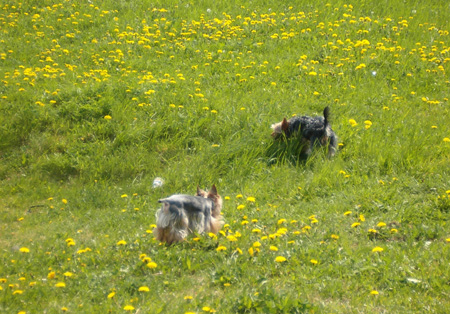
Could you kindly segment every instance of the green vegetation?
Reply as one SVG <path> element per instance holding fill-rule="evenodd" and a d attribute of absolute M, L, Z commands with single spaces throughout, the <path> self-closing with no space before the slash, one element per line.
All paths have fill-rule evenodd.
<path fill-rule="evenodd" d="M 100 313 L 129 311 L 136 313 L 302 313 L 446 313 L 450 307 L 450 143 L 449 118 L 450 10 L 446 1 L 330 1 L 252 2 L 194 1 L 3 1 L 0 7 L 0 312 L 5 313 Z M 168 247 L 157 242 L 152 235 L 159 198 L 175 193 L 194 193 L 197 185 L 208 187 L 215 183 L 225 201 L 223 213 L 226 224 L 219 235 L 192 235 L 184 242 Z M 336 157 L 328 161 L 325 150 L 318 150 L 306 161 L 298 161 L 295 145 L 272 142 L 270 125 L 292 115 L 320 115 L 327 104 L 331 107 L 332 125 L 339 138 L 340 147 Z M 151 188 L 154 177 L 164 178 L 163 187 Z"/>

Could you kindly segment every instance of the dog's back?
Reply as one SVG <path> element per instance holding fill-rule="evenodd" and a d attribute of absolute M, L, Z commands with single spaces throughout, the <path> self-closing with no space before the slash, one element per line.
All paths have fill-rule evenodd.
<path fill-rule="evenodd" d="M 176 206 L 176 207 L 185 209 L 188 212 L 201 212 L 210 213 L 214 206 L 214 202 L 210 199 L 198 196 L 187 195 L 183 194 L 175 194 L 163 199 L 158 200 L 159 203 L 164 203 Z"/>

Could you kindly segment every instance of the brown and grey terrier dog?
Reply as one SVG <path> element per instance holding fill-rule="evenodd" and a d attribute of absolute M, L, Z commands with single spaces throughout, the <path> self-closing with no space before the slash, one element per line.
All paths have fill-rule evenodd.
<path fill-rule="evenodd" d="M 195 196 L 182 194 L 175 194 L 157 201 L 163 205 L 156 214 L 157 221 L 156 224 L 157 226 L 153 232 L 157 240 L 171 244 L 175 242 L 183 241 L 189 233 L 200 233 L 210 232 L 217 234 L 224 222 L 221 216 L 221 211 L 223 202 L 221 197 L 217 192 L 215 185 L 213 185 L 209 192 L 204 191 L 197 187 L 197 193 Z"/>
<path fill-rule="evenodd" d="M 271 136 L 275 139 L 283 137 L 287 139 L 288 138 L 295 136 L 299 137 L 302 145 L 302 149 L 300 155 L 307 158 L 311 155 L 312 151 L 315 146 L 324 146 L 328 145 L 328 157 L 332 157 L 335 155 L 337 148 L 337 137 L 335 133 L 331 128 L 329 121 L 330 111 L 328 105 L 323 112 L 323 117 L 296 116 L 288 120 L 285 117 L 281 122 L 273 124 L 271 127 L 273 131 Z"/>

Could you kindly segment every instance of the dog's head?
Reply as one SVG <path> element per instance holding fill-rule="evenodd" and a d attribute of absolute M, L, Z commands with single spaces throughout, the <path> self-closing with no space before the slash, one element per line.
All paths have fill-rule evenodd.
<path fill-rule="evenodd" d="M 283 134 L 287 134 L 289 130 L 289 122 L 285 117 L 282 121 L 271 125 L 272 130 L 272 134 L 271 135 L 274 139 L 278 139 Z"/>
<path fill-rule="evenodd" d="M 215 207 L 215 211 L 219 212 L 220 213 L 222 206 L 223 201 L 221 197 L 217 192 L 217 188 L 216 188 L 215 184 L 213 184 L 210 190 L 207 193 L 206 191 L 201 189 L 197 186 L 197 191 L 196 196 L 198 196 L 210 199 L 214 202 Z"/>

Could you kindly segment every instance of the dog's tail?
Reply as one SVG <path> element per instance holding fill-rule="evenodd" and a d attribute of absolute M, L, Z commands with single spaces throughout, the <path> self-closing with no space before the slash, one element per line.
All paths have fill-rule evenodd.
<path fill-rule="evenodd" d="M 325 107 L 323 112 L 324 120 L 324 129 L 326 129 L 327 128 L 329 124 L 330 110 L 329 106 Z"/>

